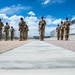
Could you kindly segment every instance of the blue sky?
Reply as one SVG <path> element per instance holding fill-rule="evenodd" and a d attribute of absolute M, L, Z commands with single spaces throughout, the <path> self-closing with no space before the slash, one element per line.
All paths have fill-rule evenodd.
<path fill-rule="evenodd" d="M 68 19 L 70 20 L 75 17 L 75 11 L 74 6 L 75 8 L 74 4 L 75 6 L 75 0 L 0 0 L 0 18 L 2 18 L 2 20 L 4 23 L 8 21 L 10 25 L 10 26 L 14 26 L 15 30 L 16 30 L 16 34 L 15 34 L 16 36 L 18 32 L 19 35 L 18 28 L 18 22 L 20 21 L 20 17 L 23 17 L 24 19 L 27 23 L 29 27 L 29 36 L 35 36 L 35 34 L 38 35 L 38 21 L 39 21 L 41 16 L 44 16 L 47 23 L 46 28 L 46 33 L 44 34 L 49 35 L 50 35 L 50 32 L 56 28 L 57 24 L 60 24 L 61 21 L 65 20 L 66 17 L 70 18 Z"/>

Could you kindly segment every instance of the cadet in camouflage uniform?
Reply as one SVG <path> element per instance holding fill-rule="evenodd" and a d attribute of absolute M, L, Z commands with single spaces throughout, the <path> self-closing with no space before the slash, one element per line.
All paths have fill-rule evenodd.
<path fill-rule="evenodd" d="M 1 18 L 0 21 L 0 42 L 2 39 L 2 27 L 5 25 L 1 22 Z"/>
<path fill-rule="evenodd" d="M 24 25 L 25 27 L 25 23 L 23 19 L 24 18 L 20 18 L 21 22 L 20 20 L 19 25 L 20 37 L 20 41 L 25 40 L 25 30 Z"/>
<path fill-rule="evenodd" d="M 60 28 L 59 23 L 56 29 L 57 35 L 57 40 L 61 39 L 60 38 Z"/>
<path fill-rule="evenodd" d="M 10 25 L 9 27 L 8 22 L 6 22 L 6 25 L 4 27 L 5 39 L 5 41 L 9 40 L 9 33 Z"/>
<path fill-rule="evenodd" d="M 44 39 L 45 30 L 46 22 L 44 19 L 44 17 L 41 17 L 41 21 L 40 19 L 38 26 L 39 24 L 39 30 L 40 40 L 43 41 Z"/>
<path fill-rule="evenodd" d="M 69 39 L 69 35 L 70 25 L 70 20 L 69 22 L 67 17 L 65 21 L 64 20 L 65 30 L 65 40 L 68 40 Z"/>
<path fill-rule="evenodd" d="M 26 21 L 23 29 L 23 40 L 26 40 Z"/>
<path fill-rule="evenodd" d="M 11 27 L 10 32 L 10 36 L 11 42 L 13 40 L 14 36 L 14 31 L 15 31 L 12 25 Z"/>
<path fill-rule="evenodd" d="M 28 26 L 25 22 L 24 30 L 25 28 L 24 36 L 26 41 L 28 38 L 28 34 L 29 28 L 28 30 Z"/>
<path fill-rule="evenodd" d="M 60 29 L 60 36 L 61 40 L 63 40 L 64 34 L 64 27 L 65 27 L 62 21 L 61 20 Z"/>

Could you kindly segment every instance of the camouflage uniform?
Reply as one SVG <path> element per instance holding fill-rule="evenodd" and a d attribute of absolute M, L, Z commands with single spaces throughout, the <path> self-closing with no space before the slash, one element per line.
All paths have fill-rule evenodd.
<path fill-rule="evenodd" d="M 64 22 L 61 22 L 60 29 L 60 36 L 61 40 L 63 40 L 64 34 L 64 27 L 65 27 L 63 23 Z"/>
<path fill-rule="evenodd" d="M 29 28 L 28 30 L 28 26 L 25 22 L 24 30 L 24 34 L 25 38 L 26 41 L 28 38 L 28 34 Z"/>
<path fill-rule="evenodd" d="M 5 41 L 9 40 L 9 31 L 10 27 L 7 22 L 6 25 L 4 27 L 5 39 Z"/>
<path fill-rule="evenodd" d="M 60 26 L 58 25 L 56 29 L 57 35 L 57 40 L 61 39 L 60 38 Z"/>
<path fill-rule="evenodd" d="M 69 36 L 69 32 L 70 28 L 69 25 L 70 27 L 70 21 L 66 20 L 64 23 L 65 27 L 65 40 L 68 40 Z"/>
<path fill-rule="evenodd" d="M 2 39 L 2 27 L 5 25 L 1 22 L 1 18 L 0 21 L 0 42 Z"/>
<path fill-rule="evenodd" d="M 10 32 L 10 36 L 11 42 L 13 40 L 14 36 L 14 31 L 15 31 L 13 27 L 11 27 Z"/>
<path fill-rule="evenodd" d="M 42 17 L 42 20 L 40 20 L 38 26 L 39 24 L 39 31 L 40 39 L 42 42 L 44 38 L 45 28 L 46 22 Z"/>
<path fill-rule="evenodd" d="M 20 41 L 25 40 L 25 33 L 24 29 L 25 23 L 23 20 L 23 18 L 21 18 L 21 22 L 19 22 L 19 26 L 20 36 Z"/>

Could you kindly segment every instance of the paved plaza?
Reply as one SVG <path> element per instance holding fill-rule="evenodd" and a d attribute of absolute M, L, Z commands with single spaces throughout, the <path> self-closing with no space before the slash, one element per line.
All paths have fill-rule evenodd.
<path fill-rule="evenodd" d="M 30 42 L 19 47 L 9 51 L 0 55 L 0 72 L 2 73 L 6 71 L 7 69 L 9 74 L 11 72 L 15 71 L 13 72 L 17 73 L 16 72 L 20 73 L 17 71 L 22 70 L 19 72 L 23 72 L 25 70 L 26 74 L 27 72 L 26 70 L 28 70 L 32 73 L 35 71 L 35 73 L 38 72 L 42 73 L 40 74 L 39 73 L 36 75 L 41 75 L 41 74 L 45 72 L 46 74 L 46 72 L 49 73 L 51 72 L 52 73 L 52 71 L 59 72 L 59 71 L 63 73 L 64 70 L 66 74 L 66 75 L 70 75 L 71 72 L 72 75 L 73 75 L 74 72 L 75 74 L 75 52 L 68 50 L 65 49 L 61 47 L 56 46 L 52 44 L 45 42 L 46 41 L 32 40 L 34 41 L 30 41 Z M 27 74 L 27 75 L 31 75 L 32 74 Z M 70 73 L 68 73 L 69 70 Z M 60 73 L 57 74 L 60 75 Z M 54 75 L 55 75 L 55 74 L 51 74 Z"/>
<path fill-rule="evenodd" d="M 36 41 L 32 41 L 27 44 L 21 46 L 12 50 L 7 52 L 0 55 L 0 69 L 42 69 L 57 68 L 75 68 L 75 52 L 70 51 L 54 45 L 47 43 L 43 41 L 38 41 L 34 40 Z"/>

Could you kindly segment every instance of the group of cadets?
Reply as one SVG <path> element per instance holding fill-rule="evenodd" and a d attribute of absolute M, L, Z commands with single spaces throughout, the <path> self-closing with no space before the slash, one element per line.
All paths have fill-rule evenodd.
<path fill-rule="evenodd" d="M 9 40 L 9 30 L 10 32 L 11 37 L 10 35 L 11 42 L 13 40 L 14 36 L 14 30 L 13 26 L 11 26 L 11 30 L 9 25 L 7 21 L 6 24 L 6 25 L 4 27 L 5 39 L 5 41 Z"/>
<path fill-rule="evenodd" d="M 69 40 L 69 35 L 70 25 L 70 21 L 68 19 L 67 17 L 66 20 L 63 22 L 62 20 L 60 26 L 59 23 L 56 29 L 57 35 L 57 40 L 63 40 L 65 37 L 65 40 Z M 10 30 L 10 27 L 8 23 L 7 21 L 5 27 L 3 23 L 3 21 L 2 23 L 0 18 L 0 40 L 2 40 L 2 27 L 4 26 L 5 40 L 5 41 L 9 40 L 9 30 L 10 32 L 10 37 L 12 41 L 14 37 L 14 31 L 15 31 L 12 25 Z M 21 21 L 19 23 L 19 27 L 20 37 L 20 41 L 23 41 L 28 39 L 28 30 L 29 32 L 28 26 L 24 20 L 22 19 L 24 18 L 20 18 Z M 41 17 L 41 19 L 38 24 L 38 27 L 40 39 L 42 42 L 44 39 L 44 35 L 45 31 L 46 21 L 45 22 L 44 17 Z"/>
<path fill-rule="evenodd" d="M 20 37 L 20 41 L 25 40 L 27 40 L 28 36 L 28 32 L 29 30 L 27 25 L 26 22 L 24 22 L 23 18 L 20 18 L 21 22 L 20 20 L 19 25 Z M 41 18 L 41 19 L 38 24 L 39 37 L 39 38 L 42 42 L 44 39 L 45 30 L 46 22 L 44 19 L 43 15 Z M 36 34 L 35 33 L 35 35 L 36 35 Z"/>
<path fill-rule="evenodd" d="M 12 41 L 14 38 L 14 31 L 15 31 L 12 25 L 10 29 L 10 27 L 7 21 L 5 25 L 5 27 L 2 21 L 1 20 L 0 18 L 0 41 L 2 41 L 2 28 L 4 27 L 4 32 L 3 30 L 5 37 L 5 41 L 8 41 L 9 39 L 9 31 L 10 33 L 10 40 Z M 20 41 L 25 40 L 27 40 L 28 36 L 28 29 L 29 31 L 28 26 L 26 23 L 27 22 L 24 22 L 23 18 L 19 18 L 22 20 L 19 22 L 19 26 L 20 36 Z"/>
<path fill-rule="evenodd" d="M 4 26 L 5 40 L 5 41 L 9 40 L 9 30 L 10 32 L 10 40 L 13 40 L 14 36 L 14 31 L 15 31 L 12 25 L 10 30 L 10 27 L 8 23 L 7 21 L 5 27 L 3 23 L 0 18 L 0 42 L 2 39 L 2 27 Z M 20 20 L 18 27 L 19 26 L 20 37 L 20 41 L 23 41 L 28 39 L 28 30 L 29 32 L 28 26 L 24 20 L 22 19 L 24 18 L 20 18 L 21 22 Z M 41 19 L 38 24 L 38 28 L 40 40 L 43 41 L 44 39 L 45 30 L 46 22 L 44 19 L 43 15 L 41 18 Z"/>
<path fill-rule="evenodd" d="M 5 27 L 4 25 L 3 23 L 0 18 L 0 42 L 2 39 L 2 27 L 4 26 L 4 31 L 3 31 L 5 35 L 5 41 L 9 40 L 9 30 L 10 32 L 11 37 L 10 35 L 11 39 L 12 41 L 14 37 L 14 29 L 12 25 L 10 29 L 10 27 L 7 21 Z"/>
<path fill-rule="evenodd" d="M 63 40 L 65 37 L 65 40 L 69 40 L 69 36 L 70 26 L 70 21 L 68 19 L 67 17 L 66 20 L 63 22 L 62 20 L 60 26 L 59 23 L 56 29 L 57 35 L 57 40 Z"/>

